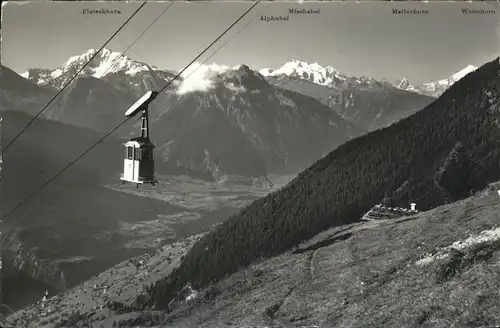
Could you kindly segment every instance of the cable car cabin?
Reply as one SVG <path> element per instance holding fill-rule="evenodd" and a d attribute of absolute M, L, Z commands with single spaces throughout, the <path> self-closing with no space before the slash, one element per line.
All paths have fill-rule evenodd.
<path fill-rule="evenodd" d="M 153 91 L 149 91 L 135 103 L 126 111 L 125 116 L 130 118 L 141 112 L 141 136 L 130 140 L 124 144 L 125 148 L 124 171 L 120 178 L 123 183 L 128 182 L 135 183 L 137 187 L 141 184 L 148 183 L 155 185 L 156 181 L 154 173 L 154 147 L 149 138 L 149 131 L 148 108 L 149 103 L 159 94 Z"/>
<path fill-rule="evenodd" d="M 148 138 L 138 137 L 131 140 L 124 144 L 125 148 L 124 170 L 121 179 L 123 183 L 128 182 L 139 184 L 149 183 L 154 186 L 156 182 L 154 171 L 154 160 L 153 153 L 155 147 Z"/>

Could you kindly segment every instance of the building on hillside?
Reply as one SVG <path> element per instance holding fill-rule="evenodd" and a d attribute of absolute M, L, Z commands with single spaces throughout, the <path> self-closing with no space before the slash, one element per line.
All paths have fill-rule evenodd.
<path fill-rule="evenodd" d="M 363 220 L 369 221 L 376 220 L 396 219 L 401 217 L 410 216 L 418 213 L 415 203 L 411 203 L 409 209 L 405 208 L 397 207 L 391 207 L 385 206 L 381 204 L 376 205 L 362 217 L 362 221 Z"/>

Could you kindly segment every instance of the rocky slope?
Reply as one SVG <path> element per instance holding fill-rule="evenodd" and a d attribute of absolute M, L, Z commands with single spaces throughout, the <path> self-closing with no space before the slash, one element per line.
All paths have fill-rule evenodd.
<path fill-rule="evenodd" d="M 21 77 L 17 73 L 2 65 L 0 65 L 0 96 L 1 94 L 0 110 L 17 110 L 32 114 L 38 113 L 45 104 L 48 103 L 55 93 L 53 89 L 45 87 L 39 87 L 34 83 Z"/>
<path fill-rule="evenodd" d="M 416 113 L 432 103 L 435 99 L 415 93 L 396 89 L 390 87 L 377 90 L 369 90 L 347 89 L 341 92 L 339 96 L 340 101 L 336 101 L 332 99 L 322 101 L 327 104 L 345 119 L 349 120 L 369 131 L 371 131 L 388 126 L 392 124 Z"/>
<path fill-rule="evenodd" d="M 51 120 L 62 122 L 68 124 L 90 128 L 100 131 L 109 131 L 125 119 L 124 114 L 125 110 L 133 104 L 136 100 L 133 96 L 115 89 L 112 85 L 93 77 L 84 77 L 76 80 L 62 92 L 44 113 L 44 117 Z"/>
<path fill-rule="evenodd" d="M 387 126 L 413 114 L 422 109 L 436 99 L 434 98 L 403 90 L 384 84 L 368 87 L 359 86 L 333 88 L 296 78 L 292 78 L 285 76 L 267 77 L 268 81 L 273 85 L 277 87 L 306 95 L 314 98 L 331 108 L 343 118 L 359 126 L 368 131 L 372 131 Z"/>

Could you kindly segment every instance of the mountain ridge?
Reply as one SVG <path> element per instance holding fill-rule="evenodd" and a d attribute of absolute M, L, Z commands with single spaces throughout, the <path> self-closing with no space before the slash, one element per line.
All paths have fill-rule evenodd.
<path fill-rule="evenodd" d="M 394 83 L 390 83 L 384 79 L 378 79 L 362 76 L 358 77 L 350 76 L 331 66 L 323 66 L 317 63 L 310 63 L 296 59 L 292 59 L 277 69 L 266 68 L 260 69 L 259 73 L 267 78 L 285 76 L 303 79 L 317 84 L 334 88 L 348 88 L 355 87 L 365 89 L 393 86 L 408 91 L 434 97 L 438 96 L 463 76 L 478 68 L 470 64 L 446 78 L 436 81 L 425 82 L 414 86 L 410 84 L 406 78 L 402 77 Z M 167 81 L 174 76 L 174 72 L 158 68 L 130 58 L 119 52 L 104 48 L 81 74 L 85 76 L 92 76 L 109 80 L 114 80 L 109 76 L 124 74 L 130 77 L 147 74 L 160 77 L 161 81 Z M 60 89 L 78 69 L 96 53 L 99 49 L 90 49 L 83 53 L 71 57 L 57 69 L 31 68 L 19 75 L 42 86 L 46 86 L 56 89 Z"/>
<path fill-rule="evenodd" d="M 474 71 L 478 68 L 472 65 L 468 65 L 462 69 L 454 73 L 447 78 L 436 81 L 431 81 L 422 83 L 415 86 L 411 85 L 407 79 L 402 77 L 394 83 L 387 82 L 384 78 L 379 80 L 362 76 L 358 77 L 350 76 L 331 66 L 323 66 L 317 63 L 310 63 L 294 59 L 287 62 L 277 69 L 266 68 L 259 70 L 259 73 L 267 77 L 273 77 L 277 78 L 285 76 L 293 78 L 298 78 L 335 89 L 350 88 L 354 86 L 358 88 L 365 89 L 393 86 L 406 91 L 419 93 L 428 96 L 437 97 L 453 84 L 467 74 Z"/>
<path fill-rule="evenodd" d="M 317 63 L 309 63 L 294 59 L 292 59 L 277 69 L 271 69 L 267 68 L 259 70 L 259 73 L 266 77 L 276 77 L 285 76 L 303 79 L 317 84 L 334 88 L 343 88 L 355 86 L 363 88 L 378 87 L 387 83 L 382 81 L 377 81 L 376 79 L 363 76 L 359 77 L 350 76 L 343 73 L 331 66 L 322 66 Z"/>
<path fill-rule="evenodd" d="M 445 91 L 455 83 L 466 75 L 470 73 L 475 71 L 478 67 L 471 65 L 467 65 L 466 67 L 458 71 L 447 78 L 431 82 L 426 82 L 415 86 L 411 85 L 407 79 L 403 78 L 396 82 L 396 86 L 400 89 L 434 97 L 438 97 Z"/>
<path fill-rule="evenodd" d="M 389 125 L 418 111 L 432 102 L 435 98 L 396 88 L 389 86 L 377 88 L 367 89 L 352 87 L 339 90 L 325 86 L 319 85 L 309 81 L 281 76 L 278 78 L 268 77 L 269 83 L 274 85 L 278 88 L 300 93 L 309 96 L 318 100 L 323 104 L 329 107 L 344 119 L 357 125 L 367 131 L 372 131 Z"/>
<path fill-rule="evenodd" d="M 155 67 L 142 62 L 136 61 L 119 52 L 113 51 L 104 47 L 96 56 L 99 49 L 90 49 L 82 54 L 70 57 L 66 62 L 56 69 L 51 69 L 37 68 L 29 69 L 20 75 L 27 79 L 34 81 L 37 84 L 43 86 L 50 86 L 56 89 L 61 89 L 77 71 L 79 71 L 89 59 L 96 55 L 91 61 L 80 74 L 83 76 L 92 76 L 98 78 L 103 78 L 111 74 L 122 72 L 132 77 L 139 73 L 146 71 L 163 71 Z"/>
<path fill-rule="evenodd" d="M 313 98 L 301 94 L 275 88 L 262 77 L 244 64 L 236 69 L 228 69 L 211 77 L 210 92 L 205 92 L 206 82 L 201 86 L 202 90 L 179 95 L 179 104 L 165 113 L 151 124 L 153 129 L 165 128 L 168 135 L 165 140 L 159 142 L 165 145 L 167 140 L 174 140 L 174 144 L 169 144 L 169 152 L 175 151 L 177 140 L 188 140 L 178 135 L 205 133 L 209 135 L 218 135 L 222 129 L 236 129 L 238 136 L 234 135 L 235 140 L 224 140 L 216 143 L 211 142 L 213 150 L 223 146 L 238 152 L 240 147 L 235 147 L 231 144 L 236 140 L 245 140 L 264 158 L 268 172 L 294 171 L 307 164 L 310 160 L 320 157 L 322 153 L 337 146 L 349 138 L 355 136 L 361 132 L 355 125 L 344 120 L 337 114 Z M 193 139 L 199 147 L 211 138 L 207 136 Z M 206 115 L 210 116 L 215 115 L 220 118 L 213 117 L 211 126 Z M 176 124 L 181 121 L 183 125 Z"/>
<path fill-rule="evenodd" d="M 228 174 L 249 174 L 253 176 L 265 176 L 268 172 L 295 173 L 341 143 L 362 133 L 363 129 L 344 119 L 314 99 L 300 94 L 275 88 L 263 77 L 245 65 L 234 67 L 218 66 L 214 64 L 195 69 L 196 65 L 166 92 L 162 93 L 151 106 L 150 122 L 152 131 L 151 138 L 157 146 L 158 161 L 176 172 L 181 168 L 191 172 L 198 171 L 217 180 Z M 75 125 L 88 127 L 105 132 L 121 121 L 120 107 L 124 110 L 146 91 L 151 89 L 156 90 L 164 86 L 164 78 L 147 68 L 131 77 L 123 70 L 110 72 L 100 79 L 91 75 L 95 67 L 106 67 L 99 57 L 89 70 L 67 88 L 46 113 L 45 117 Z M 76 68 L 77 64 L 95 52 L 90 51 L 82 56 L 77 56 L 68 60 L 68 73 Z M 137 123 L 128 125 L 120 131 L 122 137 L 132 136 L 140 128 Z M 203 135 L 204 147 L 191 140 L 194 135 Z M 199 123 L 184 124 L 188 114 Z M 108 50 L 104 59 L 116 58 L 117 54 Z M 230 154 L 231 149 L 237 152 L 241 150 L 241 156 L 235 157 Z M 221 138 L 222 131 L 229 134 Z M 265 117 L 273 119 L 267 123 Z M 196 113 L 204 114 L 195 118 Z M 180 110 L 186 113 L 177 115 Z M 126 68 L 132 65 L 121 65 Z"/>

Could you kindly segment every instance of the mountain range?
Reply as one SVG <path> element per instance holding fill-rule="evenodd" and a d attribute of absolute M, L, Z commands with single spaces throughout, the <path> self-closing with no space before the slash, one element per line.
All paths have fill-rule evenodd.
<path fill-rule="evenodd" d="M 125 262 L 63 296 L 48 301 L 48 305 L 60 311 L 40 320 L 44 307 L 37 305 L 13 315 L 10 322 L 27 327 L 43 327 L 57 322 L 60 326 L 99 325 L 106 326 L 204 326 L 211 327 L 253 325 L 302 326 L 306 325 L 371 327 L 375 326 L 421 326 L 427 323 L 437 327 L 498 324 L 498 284 L 492 279 L 498 271 L 498 232 L 496 219 L 499 205 L 497 186 L 488 184 L 500 180 L 500 57 L 463 77 L 422 110 L 393 124 L 346 142 L 304 170 L 287 185 L 254 202 L 212 229 L 181 244 L 170 245 L 141 260 L 134 268 Z M 363 223 L 359 219 L 376 204 L 394 207 L 406 207 L 415 202 L 420 213 L 402 219 Z M 123 295 L 119 292 L 127 286 L 148 285 Z M 86 305 L 79 296 L 84 291 L 93 295 Z M 114 273 L 120 278 L 115 288 L 108 277 Z"/>
<path fill-rule="evenodd" d="M 397 86 L 368 77 L 351 77 L 333 68 L 292 60 L 276 70 L 265 69 L 258 73 L 245 65 L 231 67 L 216 65 L 202 65 L 187 78 L 186 73 L 151 104 L 151 118 L 152 138 L 158 148 L 158 161 L 166 164 L 170 171 L 180 169 L 218 179 L 231 174 L 261 176 L 270 173 L 289 173 L 299 171 L 342 143 L 361 134 L 387 126 L 416 112 L 432 102 L 434 98 L 416 93 L 419 88 L 401 84 Z M 103 49 L 46 111 L 42 117 L 107 132 L 123 119 L 123 111 L 147 91 L 159 89 L 174 77 L 176 73 L 137 61 L 108 49 Z M 10 97 L 16 100 L 30 94 L 36 103 L 17 107 L 31 114 L 45 103 L 96 53 L 98 49 L 90 49 L 84 53 L 71 57 L 57 69 L 33 68 L 20 75 L 40 87 L 37 91 L 32 84 L 23 95 Z M 119 137 L 130 137 L 137 133 L 139 127 L 138 123 L 128 125 L 118 131 Z M 450 85 L 460 76 L 456 74 L 448 80 Z M 204 142 L 194 142 L 194 135 Z M 233 155 L 240 151 L 242 156 Z M 444 86 L 441 80 L 437 85 Z"/>
<path fill-rule="evenodd" d="M 293 92 L 273 87 L 262 76 L 244 64 L 234 69 L 221 70 L 211 78 L 211 86 L 209 92 L 198 90 L 180 95 L 175 106 L 152 123 L 152 130 L 164 130 L 163 139 L 156 139 L 160 145 L 159 153 L 162 158 L 175 158 L 187 164 L 194 159 L 195 163 L 210 161 L 216 165 L 220 171 L 230 174 L 239 174 L 232 168 L 227 166 L 228 161 L 220 160 L 229 157 L 242 161 L 235 166 L 241 168 L 248 164 L 245 174 L 282 173 L 296 172 L 310 164 L 329 150 L 360 134 L 362 130 L 350 122 L 345 120 L 315 99 Z M 264 168 L 248 159 L 251 154 L 250 149 L 264 159 Z"/>
<path fill-rule="evenodd" d="M 159 97 L 151 109 L 152 138 L 158 149 L 157 160 L 174 171 L 181 169 L 191 172 L 199 172 L 212 178 L 219 179 L 231 174 L 260 177 L 270 173 L 286 173 L 295 172 L 307 166 L 333 148 L 365 131 L 364 129 L 343 118 L 315 99 L 302 94 L 273 87 L 261 75 L 244 65 L 232 67 L 209 65 L 195 71 L 192 76 L 182 78 Z M 123 111 L 148 89 L 160 89 L 175 73 L 153 67 L 119 55 L 106 48 L 57 99 L 46 112 L 44 117 L 62 122 L 107 132 L 123 119 Z M 30 69 L 23 76 L 42 87 L 47 98 L 68 81 L 81 65 L 96 53 L 94 48 L 81 55 L 72 57 L 59 68 L 53 70 L 41 69 Z M 138 123 L 124 128 L 118 133 L 122 138 L 138 132 Z"/>
<path fill-rule="evenodd" d="M 120 53 L 105 48 L 98 53 L 98 49 L 90 49 L 84 53 L 70 57 L 66 63 L 55 69 L 37 68 L 31 68 L 20 75 L 34 82 L 38 85 L 60 90 L 72 77 L 91 57 L 95 55 L 93 59 L 80 74 L 80 76 L 92 76 L 109 82 L 119 89 L 133 94 L 137 97 L 152 89 L 157 89 L 175 76 L 175 72 L 163 69 L 134 60 Z M 403 90 L 414 92 L 433 97 L 437 97 L 454 83 L 467 74 L 477 69 L 477 66 L 469 65 L 447 78 L 436 81 L 431 81 L 413 86 L 404 76 L 393 84 L 384 79 L 378 80 L 374 78 L 364 76 L 358 77 L 348 75 L 331 66 L 323 66 L 317 63 L 309 63 L 293 59 L 277 69 L 266 68 L 258 71 L 262 76 L 275 78 L 284 77 L 300 79 L 324 86 L 336 89 L 349 89 L 354 87 L 359 90 L 389 87 L 393 86 Z M 173 84 L 181 83 L 177 81 Z"/>
<path fill-rule="evenodd" d="M 270 83 L 276 86 L 313 97 L 331 108 L 341 116 L 368 131 L 372 131 L 389 125 L 413 114 L 428 105 L 438 97 L 454 83 L 467 74 L 473 71 L 478 67 L 470 65 L 446 79 L 413 86 L 404 77 L 392 84 L 385 80 L 378 80 L 373 78 L 349 76 L 330 66 L 322 66 L 317 63 L 309 63 L 296 60 L 291 60 L 278 69 L 263 69 L 259 72 L 266 77 Z"/>
<path fill-rule="evenodd" d="M 420 84 L 421 85 L 412 86 L 406 78 L 402 78 L 396 82 L 396 86 L 401 89 L 435 97 L 438 97 L 452 85 L 466 75 L 476 70 L 477 66 L 469 65 L 447 78 L 432 82 L 428 82 Z"/>
<path fill-rule="evenodd" d="M 40 86 L 45 86 L 53 88 L 57 90 L 61 89 L 93 56 L 95 56 L 80 74 L 79 76 L 91 76 L 99 79 L 104 78 L 108 78 L 113 75 L 122 73 L 132 77 L 134 76 L 148 74 L 154 78 L 160 77 L 164 82 L 170 80 L 173 76 L 170 72 L 161 70 L 153 66 L 148 65 L 144 63 L 135 61 L 120 53 L 104 48 L 99 53 L 99 49 L 90 49 L 82 54 L 70 57 L 61 67 L 54 69 L 32 68 L 21 74 L 25 78 L 31 80 Z M 153 83 L 144 80 L 142 85 L 137 84 L 133 85 L 134 89 L 144 87 L 144 94 L 148 89 L 158 87 Z"/>
<path fill-rule="evenodd" d="M 399 89 L 387 84 L 379 84 L 375 83 L 368 87 L 360 85 L 343 86 L 339 88 L 334 88 L 314 83 L 306 80 L 281 75 L 277 77 L 269 76 L 267 79 L 270 83 L 282 89 L 300 93 L 316 99 L 325 105 L 329 107 L 343 118 L 355 124 L 366 131 L 372 131 L 389 125 L 411 115 L 432 102 L 435 98 Z"/>
<path fill-rule="evenodd" d="M 262 75 L 267 77 L 278 78 L 286 77 L 304 80 L 331 88 L 338 89 L 349 89 L 354 88 L 358 90 L 370 90 L 391 87 L 396 87 L 402 90 L 413 92 L 432 97 L 438 97 L 447 89 L 457 81 L 469 73 L 477 69 L 477 66 L 469 65 L 447 78 L 436 81 L 431 81 L 413 86 L 407 79 L 403 77 L 394 83 L 390 83 L 384 79 L 380 80 L 363 76 L 359 77 L 350 76 L 331 66 L 322 66 L 317 63 L 310 63 L 297 60 L 291 60 L 279 68 L 275 69 L 266 68 L 259 71 Z"/>
<path fill-rule="evenodd" d="M 23 79 L 14 71 L 0 64 L 0 83 L 2 100 L 0 103 L 0 110 L 17 110 L 32 114 L 35 114 L 40 111 L 44 103 L 48 103 L 52 95 L 52 89 L 45 87 L 40 87 L 29 80 Z"/>
<path fill-rule="evenodd" d="M 317 63 L 309 63 L 293 59 L 276 70 L 267 68 L 259 71 L 263 76 L 270 77 L 275 77 L 286 76 L 292 78 L 296 78 L 303 79 L 310 82 L 321 85 L 339 89 L 348 88 L 354 86 L 354 85 L 361 89 L 370 89 L 374 87 L 381 87 L 384 85 L 390 85 L 386 82 L 380 82 L 373 78 L 365 77 L 357 77 L 349 76 L 330 66 L 323 67 Z"/>

